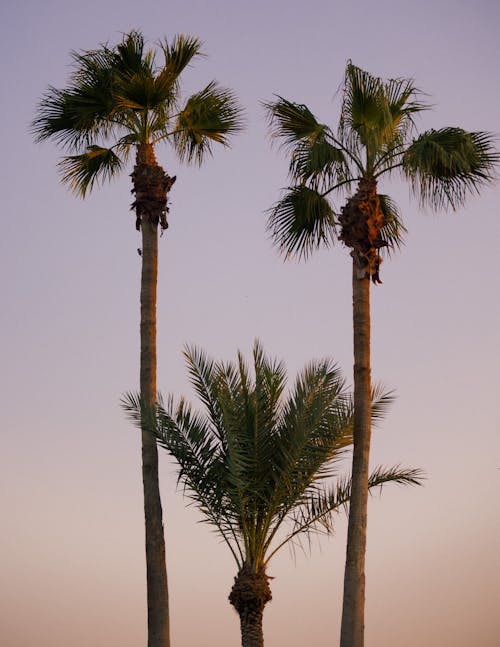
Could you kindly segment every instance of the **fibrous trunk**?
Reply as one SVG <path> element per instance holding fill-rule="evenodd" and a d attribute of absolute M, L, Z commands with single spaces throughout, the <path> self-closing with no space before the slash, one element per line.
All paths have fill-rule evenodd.
<path fill-rule="evenodd" d="M 387 244 L 381 237 L 381 231 L 385 223 L 385 218 L 381 208 L 375 179 L 368 177 L 360 180 L 357 192 L 350 198 L 342 209 L 339 219 L 341 226 L 340 238 L 352 251 L 360 277 L 366 275 L 370 277 L 374 283 L 380 283 L 379 270 L 382 260 L 379 254 L 379 249 Z"/>
<path fill-rule="evenodd" d="M 249 565 L 244 565 L 236 577 L 229 598 L 230 602 L 239 614 L 241 630 L 242 647 L 263 647 L 264 643 L 262 626 L 263 612 L 266 603 L 272 599 L 268 578 L 263 567 L 255 571 Z"/>
<path fill-rule="evenodd" d="M 132 177 L 136 199 L 132 207 L 136 210 L 137 224 L 142 234 L 142 250 L 140 344 L 140 389 L 142 402 L 152 408 L 156 401 L 156 301 L 158 258 L 158 223 L 166 227 L 167 198 L 169 189 L 173 181 L 168 177 L 157 163 L 151 146 L 143 144 L 138 149 L 136 164 Z M 168 592 L 163 525 L 158 473 L 158 454 L 155 438 L 144 419 L 142 427 L 142 470 L 144 495 L 148 622 L 148 647 L 170 647 Z"/>
<path fill-rule="evenodd" d="M 378 274 L 380 263 L 378 250 L 381 246 L 380 230 L 384 223 L 374 180 L 361 180 L 357 192 L 343 209 L 342 239 L 351 249 L 353 264 L 352 280 L 353 298 L 354 393 L 354 404 L 352 484 L 349 515 L 340 647 L 363 647 L 364 643 L 365 569 L 370 441 L 371 435 L 371 378 L 370 355 L 370 280 L 380 282 Z"/>

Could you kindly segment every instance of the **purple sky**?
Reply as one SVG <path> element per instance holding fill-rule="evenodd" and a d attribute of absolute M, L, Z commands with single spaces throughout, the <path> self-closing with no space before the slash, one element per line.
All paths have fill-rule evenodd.
<path fill-rule="evenodd" d="M 3 103 L 2 233 L 0 248 L 3 305 L 1 309 L 1 457 L 0 643 L 8 647 L 135 647 L 146 644 L 145 578 L 139 438 L 118 407 L 121 393 L 138 388 L 139 240 L 130 211 L 130 179 L 127 175 L 81 202 L 59 183 L 56 168 L 59 152 L 52 144 L 34 145 L 27 128 L 46 85 L 65 86 L 72 49 L 88 49 L 137 27 L 152 41 L 184 31 L 203 39 L 208 56 L 185 74 L 186 95 L 215 78 L 235 90 L 247 110 L 248 126 L 229 151 L 219 150 L 201 170 L 182 167 L 167 147 L 157 154 L 166 171 L 179 177 L 171 195 L 170 227 L 161 241 L 159 288 L 159 386 L 163 392 L 190 394 L 181 354 L 184 343 L 195 342 L 216 358 L 232 359 L 238 347 L 248 355 L 257 336 L 269 353 L 285 359 L 291 377 L 312 357 L 332 356 L 351 380 L 350 256 L 340 247 L 316 254 L 307 264 L 283 263 L 265 235 L 265 213 L 286 183 L 286 159 L 269 145 L 261 103 L 276 93 L 308 105 L 320 120 L 336 125 L 339 103 L 335 99 L 347 59 L 379 76 L 412 76 L 436 108 L 422 117 L 421 128 L 458 125 L 468 129 L 499 132 L 500 5 L 493 0 L 414 2 L 235 0 L 157 2 L 23 0 L 3 3 L 0 14 Z M 500 418 L 499 411 L 500 305 L 498 294 L 500 227 L 497 185 L 456 213 L 421 214 L 405 186 L 396 182 L 383 188 L 398 201 L 409 229 L 406 248 L 382 266 L 383 285 L 373 290 L 373 375 L 399 395 L 389 415 L 373 436 L 373 465 L 397 463 L 426 470 L 426 486 L 418 489 L 391 488 L 371 500 L 368 544 L 367 647 L 494 647 L 498 645 L 500 584 Z M 173 647 L 234 647 L 239 641 L 238 619 L 227 600 L 235 570 L 230 553 L 177 492 L 172 463 L 162 454 L 162 480 L 171 597 Z M 284 550 L 271 564 L 273 598 L 264 615 L 266 647 L 338 644 L 346 523 L 339 515 L 337 536 L 314 544 L 311 555 Z"/>

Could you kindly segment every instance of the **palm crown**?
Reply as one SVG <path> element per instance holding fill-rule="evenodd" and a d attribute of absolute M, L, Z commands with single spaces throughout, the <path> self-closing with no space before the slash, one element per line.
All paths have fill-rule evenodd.
<path fill-rule="evenodd" d="M 293 390 L 286 396 L 286 372 L 283 364 L 266 357 L 260 344 L 256 341 L 253 354 L 254 377 L 249 371 L 240 352 L 236 363 L 215 363 L 195 348 L 188 348 L 185 354 L 192 383 L 205 409 L 204 415 L 195 411 L 183 398 L 176 405 L 170 396 L 164 404 L 159 398 L 155 411 L 133 394 L 125 397 L 124 406 L 138 426 L 147 418 L 159 441 L 175 458 L 179 465 L 179 479 L 188 495 L 200 509 L 205 518 L 218 532 L 229 547 L 239 568 L 228 600 L 239 614 L 243 647 L 261 647 L 263 643 L 262 620 L 264 607 L 272 597 L 266 569 L 270 559 L 282 547 L 302 535 L 317 531 L 332 532 L 334 512 L 349 502 L 351 487 L 349 479 L 325 480 L 334 475 L 336 463 L 352 442 L 352 404 L 339 371 L 329 360 L 310 363 L 297 378 Z M 381 486 L 388 482 L 419 484 L 418 470 L 388 469 L 377 468 L 369 478 L 369 487 Z M 379 394 L 374 399 L 372 416 L 379 417 L 390 397 Z"/>
<path fill-rule="evenodd" d="M 182 103 L 180 91 L 180 76 L 194 58 L 202 56 L 201 43 L 197 38 L 179 35 L 170 43 L 165 40 L 159 43 L 158 50 L 146 49 L 142 33 L 134 31 L 124 36 L 120 44 L 112 48 L 104 45 L 99 49 L 72 54 L 75 67 L 67 89 L 61 90 L 50 87 L 41 101 L 32 128 L 39 141 L 52 138 L 72 154 L 64 157 L 60 163 L 63 181 L 83 197 L 96 181 L 109 179 L 122 169 L 130 151 L 142 144 L 154 145 L 165 140 L 171 143 L 180 159 L 200 163 L 211 151 L 212 142 L 228 145 L 228 136 L 240 130 L 242 125 L 241 111 L 232 92 L 221 87 L 214 81 Z"/>
<path fill-rule="evenodd" d="M 382 80 L 348 62 L 344 78 L 340 118 L 336 135 L 327 125 L 321 124 L 305 105 L 295 103 L 280 97 L 275 101 L 266 104 L 272 135 L 280 140 L 290 153 L 290 173 L 292 184 L 278 203 L 271 209 L 268 225 L 275 241 L 284 253 L 306 256 L 321 244 L 330 244 L 337 236 L 352 248 L 348 233 L 341 231 L 345 224 L 329 200 L 336 192 L 348 192 L 365 180 L 375 186 L 380 177 L 398 172 L 407 179 L 421 204 L 435 208 L 448 206 L 455 209 L 462 205 L 467 195 L 476 192 L 494 178 L 494 169 L 500 158 L 494 148 L 491 135 L 483 132 L 469 132 L 457 127 L 447 127 L 416 134 L 415 116 L 430 107 L 421 100 L 422 94 L 409 79 Z M 381 214 L 376 248 L 398 246 L 404 228 L 396 204 L 388 196 L 378 195 Z"/>
<path fill-rule="evenodd" d="M 313 362 L 298 376 L 291 392 L 285 396 L 286 373 L 283 363 L 270 360 L 257 341 L 253 353 L 253 378 L 240 353 L 236 363 L 214 363 L 199 349 L 187 348 L 185 355 L 192 383 L 205 409 L 205 415 L 195 412 L 185 398 L 175 404 L 172 397 L 159 402 L 153 426 L 159 442 L 174 456 L 179 465 L 179 480 L 206 518 L 217 530 L 229 547 L 240 569 L 245 565 L 255 572 L 266 565 L 278 549 L 300 534 L 316 531 L 332 532 L 332 514 L 349 501 L 350 483 L 342 477 L 334 484 L 325 485 L 325 480 L 334 475 L 337 462 L 352 443 L 352 404 L 339 369 L 328 360 Z M 391 481 L 415 484 L 418 480 L 418 471 L 376 468 L 370 479 L 370 488 Z M 137 424 L 141 419 L 141 404 L 137 396 L 129 395 L 124 400 L 125 407 Z M 381 416 L 391 397 L 376 392 L 372 412 L 375 419 Z"/>

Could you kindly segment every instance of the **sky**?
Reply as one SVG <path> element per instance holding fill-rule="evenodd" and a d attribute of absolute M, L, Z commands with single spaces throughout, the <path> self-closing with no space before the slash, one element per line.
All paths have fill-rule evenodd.
<path fill-rule="evenodd" d="M 240 348 L 248 357 L 256 337 L 270 355 L 284 359 L 291 379 L 311 358 L 332 357 L 352 382 L 350 258 L 342 246 L 316 253 L 307 263 L 284 262 L 268 239 L 265 214 L 287 183 L 287 162 L 281 150 L 271 146 L 262 105 L 276 94 L 309 106 L 318 119 L 335 127 L 339 106 L 337 94 L 347 59 L 381 77 L 412 77 L 434 107 L 418 122 L 421 129 L 448 125 L 499 133 L 500 5 L 493 0 L 340 1 L 253 0 L 116 1 L 6 0 L 0 8 L 0 60 L 3 88 L 0 261 L 1 265 L 0 414 L 0 644 L 10 647 L 108 646 L 133 647 L 146 644 L 145 570 L 139 436 L 119 407 L 120 396 L 138 387 L 140 242 L 130 208 L 130 172 L 81 201 L 60 184 L 56 167 L 60 152 L 53 143 L 35 144 L 28 128 L 46 86 L 64 87 L 70 71 L 70 51 L 116 43 L 129 29 L 141 29 L 150 43 L 182 32 L 200 37 L 207 55 L 185 74 L 185 96 L 215 79 L 234 90 L 246 110 L 247 129 L 199 169 L 181 165 L 169 148 L 158 149 L 158 160 L 178 180 L 171 192 L 170 227 L 161 240 L 158 300 L 158 385 L 162 392 L 192 397 L 182 357 L 183 344 L 195 343 L 216 359 L 232 359 Z M 404 184 L 396 179 L 382 188 L 397 200 L 409 231 L 404 249 L 382 265 L 382 285 L 372 290 L 372 367 L 374 379 L 397 392 L 396 402 L 373 436 L 372 465 L 420 467 L 427 476 L 423 488 L 390 488 L 370 499 L 367 564 L 366 647 L 494 647 L 498 645 L 500 584 L 500 416 L 499 412 L 500 304 L 498 297 L 499 184 L 485 190 L 456 213 L 421 212 Z M 239 622 L 227 599 L 236 571 L 230 553 L 175 487 L 175 467 L 167 455 L 161 455 L 161 484 L 165 520 L 173 647 L 204 645 L 231 647 L 239 643 Z M 314 542 L 311 551 L 282 552 L 270 563 L 273 599 L 264 612 L 265 646 L 338 645 L 347 520 L 340 514 L 334 537 Z"/>

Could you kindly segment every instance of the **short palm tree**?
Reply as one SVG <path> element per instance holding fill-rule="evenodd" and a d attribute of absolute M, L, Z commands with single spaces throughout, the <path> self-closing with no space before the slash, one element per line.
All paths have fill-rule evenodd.
<path fill-rule="evenodd" d="M 164 404 L 160 399 L 152 424 L 159 441 L 179 463 L 179 482 L 230 549 L 238 568 L 229 599 L 240 616 L 242 647 L 261 647 L 263 643 L 262 618 L 265 605 L 271 598 L 267 569 L 269 562 L 278 550 L 304 533 L 333 531 L 333 514 L 350 499 L 350 481 L 344 478 L 330 479 L 335 475 L 337 463 L 352 442 L 352 405 L 338 368 L 327 360 L 310 363 L 297 378 L 293 390 L 285 395 L 286 373 L 283 363 L 267 358 L 257 341 L 254 347 L 252 376 L 240 352 L 235 363 L 215 363 L 197 348 L 187 348 L 185 355 L 192 384 L 204 407 L 204 413 L 196 412 L 183 397 L 177 404 L 170 396 Z M 418 470 L 388 469 L 377 468 L 369 477 L 369 487 L 381 486 L 389 482 L 419 484 Z M 146 416 L 139 396 L 129 395 L 124 398 L 124 407 L 138 426 Z M 376 395 L 372 410 L 373 417 L 380 417 L 390 397 Z"/>
<path fill-rule="evenodd" d="M 390 251 L 400 244 L 404 228 L 397 207 L 390 197 L 378 192 L 378 181 L 396 174 L 409 181 L 412 190 L 419 198 L 421 204 L 434 208 L 462 206 L 467 196 L 493 180 L 495 167 L 499 160 L 491 135 L 483 132 L 468 132 L 456 126 L 416 133 L 415 116 L 427 108 L 412 80 L 402 79 L 382 80 L 348 62 L 343 85 L 340 119 L 337 132 L 319 122 L 307 107 L 280 97 L 266 105 L 272 134 L 285 146 L 290 155 L 291 184 L 270 212 L 268 225 L 275 243 L 284 254 L 306 257 L 316 248 L 329 245 L 337 239 L 350 249 L 353 272 L 354 391 L 354 443 L 352 477 L 352 491 L 349 519 L 341 639 L 341 647 L 362 647 L 364 640 L 365 559 L 370 439 L 370 282 L 380 283 L 381 250 Z M 339 212 L 335 209 L 332 199 L 341 195 L 347 198 Z"/>
<path fill-rule="evenodd" d="M 176 178 L 169 176 L 157 162 L 154 151 L 158 143 L 169 142 L 180 159 L 201 164 L 210 153 L 213 142 L 228 145 L 228 136 L 241 129 L 241 112 L 232 93 L 213 82 L 181 103 L 180 76 L 193 59 L 202 55 L 200 40 L 179 34 L 171 42 L 161 41 L 157 50 L 146 48 L 142 33 L 131 31 L 115 48 L 104 44 L 99 49 L 72 54 L 74 67 L 68 87 L 62 90 L 50 87 L 40 102 L 32 128 L 38 141 L 52 139 L 70 153 L 59 162 L 63 180 L 82 198 L 98 183 L 112 178 L 125 169 L 129 153 L 135 153 L 135 164 L 131 177 L 137 228 L 142 235 L 140 391 L 145 401 L 154 404 L 156 393 L 156 300 L 158 245 L 158 226 L 167 229 L 168 194 Z M 167 647 L 170 643 L 167 581 L 162 513 L 158 482 L 157 451 L 155 437 L 144 428 L 142 436 L 142 467 L 145 509 L 149 647 Z"/>

